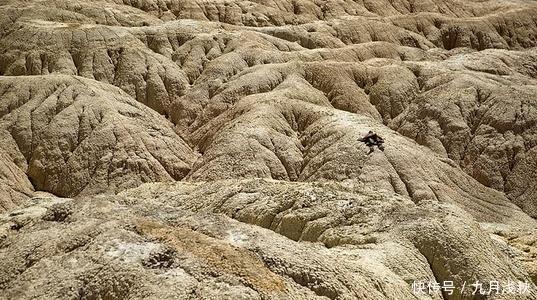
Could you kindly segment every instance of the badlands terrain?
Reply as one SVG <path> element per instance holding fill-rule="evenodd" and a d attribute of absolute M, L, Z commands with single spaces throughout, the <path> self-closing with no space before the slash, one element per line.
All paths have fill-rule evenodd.
<path fill-rule="evenodd" d="M 0 0 L 0 299 L 482 299 L 537 299 L 537 22 L 537 1 L 525 0 Z M 479 294 L 460 287 L 482 281 L 486 290 L 491 281 L 528 283 L 526 292 Z M 367 154 L 369 149 L 357 140 L 371 129 L 386 139 L 385 150 Z M 416 282 L 454 282 L 455 291 L 437 290 L 418 294 L 411 286 Z"/>

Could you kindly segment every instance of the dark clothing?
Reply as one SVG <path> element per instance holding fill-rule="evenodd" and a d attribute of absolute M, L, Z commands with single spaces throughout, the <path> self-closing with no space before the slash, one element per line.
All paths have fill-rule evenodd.
<path fill-rule="evenodd" d="M 365 142 L 368 146 L 371 145 L 376 145 L 381 144 L 385 141 L 382 138 L 375 133 L 369 133 L 360 140 L 363 142 Z"/>
<path fill-rule="evenodd" d="M 384 145 L 383 147 L 384 140 L 374 132 L 370 132 L 364 136 L 360 141 L 364 142 L 370 149 L 370 150 L 368 154 L 372 153 L 374 151 L 374 147 L 375 145 L 382 151 L 384 151 Z"/>

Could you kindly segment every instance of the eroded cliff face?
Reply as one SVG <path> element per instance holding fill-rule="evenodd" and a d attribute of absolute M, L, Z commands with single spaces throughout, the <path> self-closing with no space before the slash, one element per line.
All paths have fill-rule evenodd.
<path fill-rule="evenodd" d="M 328 1 L 318 0 L 248 1 L 132 1 L 4 0 L 0 2 L 0 213 L 0 298 L 23 299 L 468 299 L 469 294 L 439 292 L 417 295 L 411 289 L 412 281 L 453 281 L 458 288 L 465 282 L 496 280 L 530 282 L 529 293 L 489 295 L 490 299 L 537 299 L 537 188 L 537 3 L 533 1 L 412 1 Z M 371 129 L 386 139 L 386 149 L 367 155 L 369 149 L 357 140 Z"/>

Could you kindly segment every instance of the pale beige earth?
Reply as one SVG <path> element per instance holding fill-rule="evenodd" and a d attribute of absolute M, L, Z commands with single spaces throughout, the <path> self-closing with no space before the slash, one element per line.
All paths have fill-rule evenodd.
<path fill-rule="evenodd" d="M 216 1 L 148 0 L 0 0 L 0 299 L 537 299 L 537 76 L 537 2 L 529 0 L 337 0 L 220 0 Z M 471 288 L 461 295 L 460 286 L 478 281 L 527 282 L 531 288 L 527 294 L 471 295 Z M 413 281 L 454 281 L 456 293 L 413 294 Z M 386 149 L 367 155 L 368 148 L 357 140 L 371 129 L 386 139 Z"/>

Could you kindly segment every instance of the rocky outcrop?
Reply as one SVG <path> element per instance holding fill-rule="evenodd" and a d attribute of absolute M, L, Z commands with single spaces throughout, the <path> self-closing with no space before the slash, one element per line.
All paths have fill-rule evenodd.
<path fill-rule="evenodd" d="M 448 280 L 456 277 L 456 283 L 492 280 L 529 281 L 528 275 L 520 263 L 511 256 L 514 247 L 499 248 L 470 216 L 456 206 L 425 201 L 417 205 L 407 198 L 358 186 L 335 183 L 293 183 L 269 180 L 229 180 L 207 183 L 148 184 L 113 196 L 71 199 L 49 198 L 34 199 L 33 204 L 3 216 L 3 228 L 0 254 L 5 257 L 0 266 L 0 285 L 9 298 L 148 298 L 152 299 L 173 298 L 192 299 L 218 297 L 226 299 L 242 298 L 247 299 L 337 299 L 354 298 L 377 299 L 415 299 L 408 284 L 415 280 Z M 463 299 L 471 295 L 458 292 L 446 298 Z M 532 292 L 518 299 L 533 299 L 536 295 Z M 437 293 L 425 298 L 442 299 L 442 295 Z M 26 284 L 33 285 L 33 289 L 24 288 Z"/>

